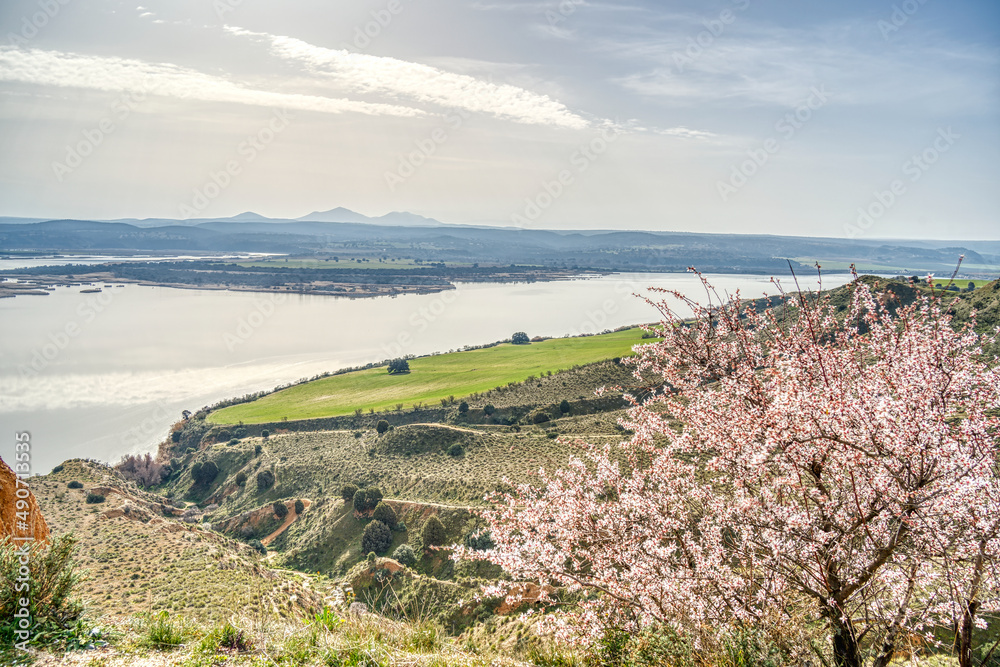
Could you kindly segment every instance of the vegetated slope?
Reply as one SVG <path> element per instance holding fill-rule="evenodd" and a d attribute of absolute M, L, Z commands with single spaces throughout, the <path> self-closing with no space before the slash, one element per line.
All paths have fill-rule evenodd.
<path fill-rule="evenodd" d="M 410 360 L 410 373 L 389 374 L 384 367 L 332 376 L 279 391 L 252 402 L 236 405 L 213 412 L 208 419 L 217 424 L 258 423 L 290 419 L 305 419 L 349 414 L 355 410 L 388 410 L 401 403 L 405 409 L 419 403 L 435 403 L 450 396 L 462 396 L 495 388 L 539 374 L 631 354 L 633 345 L 642 343 L 642 331 L 637 328 L 594 336 L 552 339 L 525 345 L 504 344 L 489 348 L 430 356 Z"/>
<path fill-rule="evenodd" d="M 94 618 L 122 619 L 133 614 L 165 610 L 203 621 L 221 621 L 250 608 L 280 616 L 300 616 L 320 608 L 324 594 L 300 575 L 270 569 L 257 553 L 244 544 L 208 530 L 203 526 L 178 520 L 184 511 L 160 496 L 141 491 L 110 468 L 77 459 L 65 462 L 60 472 L 32 478 L 30 483 L 54 536 L 71 533 L 79 540 L 77 563 L 86 575 L 78 591 Z M 88 494 L 104 496 L 102 503 L 87 503 Z M 80 482 L 83 488 L 68 488 L 68 482 Z"/>

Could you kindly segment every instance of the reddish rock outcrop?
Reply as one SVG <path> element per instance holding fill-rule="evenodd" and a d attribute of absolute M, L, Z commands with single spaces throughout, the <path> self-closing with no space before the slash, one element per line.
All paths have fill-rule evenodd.
<path fill-rule="evenodd" d="M 43 542 L 48 540 L 49 530 L 35 497 L 27 486 L 27 479 L 21 483 L 19 496 L 18 478 L 12 469 L 0 457 L 0 538 L 10 536 L 16 538 L 33 537 L 35 541 Z M 18 509 L 17 500 L 23 500 L 27 502 L 27 509 Z M 28 489 L 26 497 L 19 497 L 25 495 L 24 489 Z"/>

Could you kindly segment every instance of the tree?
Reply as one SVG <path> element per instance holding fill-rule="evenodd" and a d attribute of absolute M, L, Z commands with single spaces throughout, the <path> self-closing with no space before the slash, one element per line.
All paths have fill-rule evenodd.
<path fill-rule="evenodd" d="M 378 421 L 376 425 L 376 430 L 378 434 L 382 434 L 386 433 L 389 429 L 389 425 L 388 421 L 383 419 Z"/>
<path fill-rule="evenodd" d="M 487 404 L 483 407 L 483 411 L 487 416 L 491 416 L 495 413 L 496 409 L 492 404 Z"/>
<path fill-rule="evenodd" d="M 417 561 L 416 555 L 412 547 L 408 544 L 402 544 L 397 547 L 392 556 L 394 560 L 405 566 L 412 567 Z"/>
<path fill-rule="evenodd" d="M 273 473 L 268 470 L 257 472 L 256 479 L 258 491 L 265 491 L 273 485 L 275 481 L 275 477 Z"/>
<path fill-rule="evenodd" d="M 424 524 L 421 530 L 421 536 L 424 547 L 437 546 L 443 545 L 447 537 L 445 528 L 442 522 L 436 515 L 432 515 Z"/>
<path fill-rule="evenodd" d="M 940 296 L 922 296 L 905 308 L 856 279 L 849 308 L 840 315 L 826 297 L 785 294 L 783 309 L 757 312 L 736 298 L 703 306 L 676 292 L 668 292 L 695 313 L 688 327 L 666 302 L 655 304 L 663 316 L 662 341 L 640 347 L 635 377 L 659 379 L 642 400 L 632 398 L 627 426 L 635 435 L 619 447 L 589 446 L 585 461 L 574 458 L 566 469 L 542 474 L 539 487 L 524 484 L 497 496 L 485 514 L 496 548 L 490 552 L 458 551 L 502 565 L 514 581 L 531 580 L 594 592 L 564 619 L 563 636 L 596 639 L 612 627 L 632 631 L 662 623 L 694 633 L 717 633 L 734 624 L 757 626 L 784 614 L 825 624 L 835 665 L 840 667 L 885 666 L 905 636 L 936 626 L 955 628 L 960 666 L 971 666 L 971 631 L 1000 606 L 1000 481 L 994 473 L 1000 461 L 995 441 L 1000 403 L 1000 372 L 979 356 L 983 344 L 996 341 L 976 334 L 974 322 L 953 330 Z"/>
<path fill-rule="evenodd" d="M 198 464 L 193 465 L 191 470 L 192 476 L 195 482 L 200 485 L 207 485 L 214 481 L 220 471 L 216 463 L 212 461 L 208 461 L 200 465 Z"/>
<path fill-rule="evenodd" d="M 346 502 L 352 502 L 355 495 L 359 488 L 356 485 L 348 483 L 343 486 L 341 492 L 342 499 Z"/>
<path fill-rule="evenodd" d="M 357 490 L 352 499 L 354 510 L 360 513 L 367 511 L 367 491 L 364 489 Z"/>
<path fill-rule="evenodd" d="M 529 344 L 530 340 L 528 336 L 525 332 L 517 332 L 512 335 L 511 340 L 512 344 L 518 345 Z"/>
<path fill-rule="evenodd" d="M 275 501 L 272 506 L 273 510 L 275 514 L 278 518 L 283 519 L 288 515 L 288 509 L 284 502 L 279 501 Z"/>
<path fill-rule="evenodd" d="M 384 502 L 380 501 L 375 507 L 373 513 L 372 518 L 383 523 L 391 529 L 395 528 L 398 522 L 397 516 L 393 508 Z"/>
<path fill-rule="evenodd" d="M 372 510 L 383 500 L 383 494 L 378 487 L 373 486 L 366 489 L 367 495 L 367 510 Z"/>
<path fill-rule="evenodd" d="M 467 402 L 463 401 L 459 404 L 458 412 L 463 415 L 467 413 L 469 409 L 469 405 Z"/>
<path fill-rule="evenodd" d="M 361 543 L 362 551 L 365 552 L 384 553 L 391 546 L 392 540 L 392 533 L 388 526 L 380 521 L 374 519 L 365 528 L 362 535 Z"/>
<path fill-rule="evenodd" d="M 156 461 L 149 452 L 142 456 L 126 455 L 115 467 L 125 478 L 130 479 L 144 487 L 153 486 L 160 483 L 169 473 L 169 468 Z"/>
<path fill-rule="evenodd" d="M 971 292 L 975 291 L 976 287 L 975 283 L 973 281 L 969 281 L 966 291 Z"/>
<path fill-rule="evenodd" d="M 305 511 L 305 507 L 304 503 L 302 499 L 296 499 L 294 503 L 294 507 L 296 515 L 301 515 Z"/>
<path fill-rule="evenodd" d="M 562 414 L 568 414 L 571 410 L 571 406 L 567 399 L 563 399 L 559 405 L 559 409 Z"/>
<path fill-rule="evenodd" d="M 388 365 L 388 370 L 389 374 L 405 373 L 410 371 L 408 360 L 404 358 L 398 358 L 390 361 Z"/>

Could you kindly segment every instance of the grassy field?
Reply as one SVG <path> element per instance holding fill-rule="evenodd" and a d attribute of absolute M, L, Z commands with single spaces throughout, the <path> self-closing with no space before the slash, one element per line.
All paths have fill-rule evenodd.
<path fill-rule="evenodd" d="M 402 402 L 404 409 L 418 403 L 429 406 L 448 396 L 461 397 L 523 380 L 530 376 L 630 354 L 633 345 L 642 342 L 642 331 L 637 328 L 598 336 L 554 339 L 522 346 L 506 344 L 491 348 L 414 359 L 410 361 L 410 374 L 389 375 L 384 367 L 329 377 L 283 390 L 249 403 L 232 406 L 209 414 L 209 421 L 217 424 L 259 423 L 289 419 L 306 419 L 350 414 L 357 409 L 390 410 Z"/>

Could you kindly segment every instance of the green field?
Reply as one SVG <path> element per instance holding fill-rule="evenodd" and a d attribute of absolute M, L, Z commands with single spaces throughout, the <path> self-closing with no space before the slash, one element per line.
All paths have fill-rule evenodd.
<path fill-rule="evenodd" d="M 332 376 L 279 391 L 252 402 L 224 408 L 209 415 L 209 422 L 224 424 L 255 423 L 346 415 L 357 409 L 391 410 L 400 402 L 406 408 L 420 402 L 429 407 L 450 396 L 461 397 L 524 380 L 530 376 L 630 354 L 633 345 L 642 342 L 642 331 L 636 328 L 598 336 L 552 339 L 528 345 L 505 344 L 491 348 L 431 356 L 411 360 L 409 374 L 389 375 L 384 367 Z"/>

